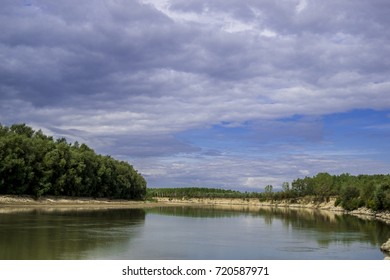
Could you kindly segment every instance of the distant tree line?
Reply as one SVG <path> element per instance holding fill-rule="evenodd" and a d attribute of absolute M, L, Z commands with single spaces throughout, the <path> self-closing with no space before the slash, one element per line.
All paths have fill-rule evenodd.
<path fill-rule="evenodd" d="M 243 193 L 233 190 L 228 190 L 216 188 L 210 188 L 190 187 L 185 188 L 148 188 L 147 193 L 147 198 L 157 197 L 178 198 L 182 199 L 191 198 L 233 198 L 242 197 Z"/>
<path fill-rule="evenodd" d="M 148 189 L 148 197 L 189 198 L 237 198 L 244 199 L 255 198 L 261 201 L 273 201 L 288 200 L 295 203 L 298 199 L 304 198 L 319 202 L 327 201 L 332 197 L 336 197 L 336 205 L 340 205 L 345 209 L 350 211 L 362 207 L 366 207 L 375 211 L 382 210 L 390 210 L 390 175 L 360 175 L 356 176 L 348 174 L 335 175 L 331 175 L 327 173 L 319 173 L 312 177 L 299 178 L 293 181 L 291 185 L 287 182 L 283 182 L 281 190 L 275 192 L 272 185 L 267 185 L 262 192 L 242 192 L 222 189 L 202 188 L 170 188 Z"/>
<path fill-rule="evenodd" d="M 378 175 L 358 175 L 356 176 L 346 173 L 339 175 L 331 175 L 327 173 L 319 173 L 312 177 L 306 177 L 302 179 L 297 179 L 292 182 L 290 188 L 287 183 L 284 183 L 282 192 L 275 196 L 282 198 L 296 198 L 308 196 L 312 196 L 316 199 L 321 200 L 327 199 L 330 197 L 337 197 L 336 204 L 341 206 L 347 210 L 353 210 L 363 206 L 373 210 L 390 210 L 390 175 L 376 174 Z"/>
<path fill-rule="evenodd" d="M 38 197 L 45 195 L 91 197 L 100 198 L 143 199 L 146 194 L 146 180 L 127 162 L 116 160 L 109 156 L 104 156 L 97 154 L 85 144 L 73 143 L 67 143 L 65 138 L 55 140 L 51 137 L 43 134 L 41 130 L 35 131 L 30 127 L 24 124 L 16 124 L 9 127 L 0 124 L 0 194 L 31 195 Z"/>

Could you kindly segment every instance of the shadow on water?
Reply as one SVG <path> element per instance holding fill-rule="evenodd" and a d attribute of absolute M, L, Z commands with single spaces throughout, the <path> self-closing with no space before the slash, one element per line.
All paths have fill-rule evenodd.
<path fill-rule="evenodd" d="M 9 259 L 13 260 L 24 259 L 30 260 L 35 259 L 85 259 L 89 251 L 104 250 L 113 246 L 121 246 L 121 244 L 128 244 L 131 239 L 137 235 L 140 227 L 144 224 L 145 218 L 145 212 L 141 209 L 126 209 L 92 210 L 30 209 L 19 209 L 21 210 L 3 211 L 0 215 L 0 259 L 4 260 Z"/>
<path fill-rule="evenodd" d="M 273 223 L 280 223 L 285 231 L 289 231 L 301 236 L 316 240 L 317 244 L 322 247 L 326 247 L 333 243 L 340 243 L 346 245 L 356 242 L 365 242 L 378 247 L 390 238 L 390 226 L 383 222 L 372 219 L 364 219 L 338 212 L 327 211 L 314 209 L 278 207 L 252 207 L 237 205 L 231 205 L 227 206 L 221 205 L 214 205 L 212 206 L 197 207 L 187 206 L 164 207 L 148 209 L 146 214 L 151 213 L 169 216 L 179 216 L 197 218 L 227 218 L 245 216 L 262 219 L 265 224 L 271 227 Z"/>

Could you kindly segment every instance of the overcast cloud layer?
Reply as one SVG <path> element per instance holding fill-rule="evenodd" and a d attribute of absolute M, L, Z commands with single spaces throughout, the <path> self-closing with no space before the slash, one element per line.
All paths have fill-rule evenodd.
<path fill-rule="evenodd" d="M 262 189 L 268 184 L 279 186 L 282 182 L 323 171 L 338 174 L 344 172 L 355 174 L 389 173 L 390 155 L 390 2 L 386 0 L 280 0 L 214 0 L 75 1 L 1 0 L 0 16 L 0 123 L 7 125 L 23 122 L 54 136 L 86 143 L 98 152 L 129 161 L 145 176 L 150 186 L 206 186 Z"/>

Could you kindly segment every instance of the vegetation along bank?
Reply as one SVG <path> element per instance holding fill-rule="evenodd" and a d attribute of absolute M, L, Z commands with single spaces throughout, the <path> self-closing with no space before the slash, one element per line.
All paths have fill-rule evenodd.
<path fill-rule="evenodd" d="M 144 199 L 146 192 L 146 180 L 127 162 L 115 160 L 111 157 L 97 154 L 85 144 L 69 143 L 63 138 L 55 140 L 51 137 L 44 135 L 41 130 L 36 131 L 24 124 L 16 124 L 9 127 L 0 125 L 0 194 L 7 195 L 31 195 L 37 198 L 44 195 L 100 198 L 133 199 Z"/>
<path fill-rule="evenodd" d="M 284 201 L 290 204 L 295 204 L 301 201 L 312 201 L 313 203 L 328 202 L 331 198 L 335 198 L 334 206 L 343 208 L 348 211 L 364 208 L 375 212 L 390 211 L 390 175 L 353 175 L 349 174 L 333 175 L 326 173 L 319 173 L 312 177 L 299 178 L 291 182 L 291 186 L 288 182 L 283 183 L 281 190 L 275 191 L 272 185 L 266 186 L 263 192 L 242 192 L 231 190 L 208 188 L 146 188 L 146 180 L 129 163 L 117 160 L 111 157 L 97 154 L 85 144 L 69 143 L 63 138 L 55 140 L 51 137 L 43 134 L 41 130 L 36 131 L 24 124 L 16 124 L 9 127 L 0 125 L 0 195 L 30 195 L 37 198 L 44 195 L 120 199 L 151 199 L 155 197 L 164 197 L 169 199 L 198 198 L 221 198 L 256 199 L 261 202 L 277 202 Z"/>
<path fill-rule="evenodd" d="M 293 181 L 291 185 L 287 182 L 283 183 L 282 189 L 275 192 L 273 186 L 269 185 L 265 187 L 264 192 L 242 192 L 230 190 L 207 188 L 148 188 L 147 193 L 147 197 L 164 197 L 172 199 L 205 198 L 256 199 L 261 202 L 270 202 L 279 203 L 282 201 L 292 204 L 299 202 L 311 202 L 316 203 L 329 202 L 331 198 L 334 198 L 334 206 L 339 206 L 348 211 L 352 211 L 362 207 L 374 211 L 390 211 L 390 175 L 360 175 L 356 176 L 348 174 L 335 175 L 331 175 L 327 173 L 319 173 L 312 177 L 299 178 Z"/>

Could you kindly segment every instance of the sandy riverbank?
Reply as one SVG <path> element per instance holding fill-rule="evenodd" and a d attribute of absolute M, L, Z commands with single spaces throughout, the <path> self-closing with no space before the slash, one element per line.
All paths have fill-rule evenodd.
<path fill-rule="evenodd" d="M 309 201 L 298 201 L 295 203 L 291 203 L 287 201 L 276 201 L 272 202 L 268 201 L 262 202 L 255 198 L 242 199 L 240 198 L 201 198 L 179 199 L 173 199 L 162 197 L 163 198 L 157 197 L 159 198 L 154 198 L 159 202 L 180 204 L 201 205 L 240 205 L 264 207 L 265 206 L 279 207 L 302 208 L 307 208 L 327 210 L 335 211 L 340 212 L 345 212 L 341 207 L 335 207 L 334 204 L 335 200 L 332 199 L 328 202 L 316 203 Z"/>
<path fill-rule="evenodd" d="M 80 209 L 94 209 L 117 208 L 143 208 L 163 206 L 167 204 L 163 202 L 138 201 L 126 200 L 121 200 L 117 199 L 113 200 L 109 199 L 80 198 L 64 197 L 57 197 L 47 196 L 36 199 L 30 196 L 1 195 L 0 198 L 0 208 L 67 208 L 71 209 L 75 208 Z"/>
<path fill-rule="evenodd" d="M 276 207 L 299 208 L 318 209 L 349 214 L 365 218 L 376 218 L 390 223 L 390 212 L 375 212 L 371 210 L 363 208 L 354 211 L 348 212 L 338 206 L 334 206 L 336 199 L 331 199 L 326 202 L 317 203 L 309 200 L 298 200 L 294 203 L 287 201 L 262 202 L 254 198 L 245 199 L 235 198 L 202 198 L 180 199 L 173 199 L 162 197 L 155 198 L 153 201 L 141 201 L 110 199 L 79 198 L 46 196 L 38 199 L 28 196 L 0 195 L 0 207 L 52 207 L 71 208 L 75 207 L 80 208 L 143 208 L 176 205 L 191 205 L 235 206 L 246 206 L 254 209 L 257 207 Z"/>
<path fill-rule="evenodd" d="M 326 202 L 316 202 L 304 199 L 298 200 L 294 203 L 287 201 L 277 201 L 269 202 L 271 201 L 262 202 L 255 198 L 244 199 L 212 198 L 202 198 L 180 199 L 156 198 L 158 202 L 163 203 L 185 204 L 188 205 L 244 205 L 250 207 L 263 207 L 267 206 L 272 207 L 303 208 L 325 210 L 334 212 L 338 212 L 351 215 L 358 216 L 361 218 L 373 218 L 381 220 L 385 222 L 390 223 L 390 211 L 379 212 L 375 212 L 369 209 L 365 208 L 360 208 L 356 210 L 348 212 L 339 206 L 335 206 L 335 198 L 331 199 Z"/>

